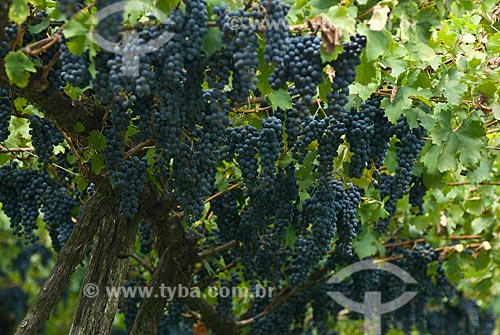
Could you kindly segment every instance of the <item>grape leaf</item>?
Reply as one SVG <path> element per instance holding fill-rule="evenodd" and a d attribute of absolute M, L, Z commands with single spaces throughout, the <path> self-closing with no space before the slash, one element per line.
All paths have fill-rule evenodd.
<path fill-rule="evenodd" d="M 13 52 L 11 51 L 5 58 L 5 66 L 6 72 L 10 82 L 22 88 L 26 87 L 29 82 L 30 73 L 36 73 L 36 69 L 34 64 L 28 56 L 21 51 Z"/>
<path fill-rule="evenodd" d="M 204 35 L 203 46 L 203 50 L 207 56 L 207 57 L 210 56 L 221 48 L 220 30 L 216 27 L 209 27 L 208 32 Z"/>
<path fill-rule="evenodd" d="M 107 145 L 106 139 L 103 134 L 102 134 L 98 131 L 95 130 L 90 132 L 89 141 L 89 143 L 93 149 L 97 150 L 105 148 Z"/>
<path fill-rule="evenodd" d="M 273 109 L 275 110 L 278 108 L 285 110 L 292 108 L 292 99 L 288 93 L 284 90 L 280 90 L 276 91 L 273 91 L 269 96 L 269 100 Z"/>
<path fill-rule="evenodd" d="M 92 171 L 98 176 L 103 169 L 105 164 L 104 163 L 104 158 L 102 154 L 98 153 L 94 155 L 93 155 L 91 159 L 92 161 Z"/>
<path fill-rule="evenodd" d="M 379 252 L 382 256 L 385 252 L 385 248 L 378 242 L 375 235 L 371 232 L 362 235 L 361 239 L 352 243 L 356 253 L 361 260 L 369 256 L 373 256 Z"/>
<path fill-rule="evenodd" d="M 13 0 L 9 10 L 9 18 L 13 21 L 19 25 L 20 25 L 25 21 L 29 14 L 28 0 Z"/>

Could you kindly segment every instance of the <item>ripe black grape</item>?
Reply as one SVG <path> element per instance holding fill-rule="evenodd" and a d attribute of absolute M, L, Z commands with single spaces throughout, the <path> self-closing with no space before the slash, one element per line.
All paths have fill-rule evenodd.
<path fill-rule="evenodd" d="M 39 164 L 46 166 L 50 161 L 53 154 L 53 148 L 63 142 L 63 138 L 52 121 L 46 118 L 41 118 L 35 114 L 30 117 L 30 133 L 35 151 L 38 156 L 38 160 Z"/>
<path fill-rule="evenodd" d="M 59 44 L 61 53 L 60 57 L 61 67 L 61 75 L 62 79 L 70 84 L 75 87 L 84 88 L 89 84 L 91 79 L 91 75 L 88 69 L 90 65 L 90 61 L 87 54 L 85 53 L 81 56 L 71 53 L 66 43 L 66 39 L 61 39 Z"/>
<path fill-rule="evenodd" d="M 360 56 L 363 49 L 366 45 L 366 37 L 358 35 L 350 37 L 350 42 L 343 44 L 344 49 L 337 59 L 330 63 L 335 72 L 332 84 L 332 92 L 328 94 L 328 111 L 341 120 L 342 120 L 344 112 L 344 107 L 347 103 L 349 94 L 349 85 L 355 81 L 356 75 L 356 66 L 361 63 Z"/>
<path fill-rule="evenodd" d="M 10 134 L 9 127 L 11 117 L 11 113 L 13 106 L 9 96 L 9 90 L 6 88 L 1 88 L 0 91 L 0 143 L 5 141 Z"/>
<path fill-rule="evenodd" d="M 414 176 L 411 181 L 411 186 L 409 194 L 409 201 L 412 206 L 417 208 L 417 214 L 422 215 L 423 211 L 423 209 L 424 197 L 427 192 L 427 189 L 423 182 L 423 181 L 422 177 L 416 177 Z"/>
<path fill-rule="evenodd" d="M 268 25 L 265 31 L 266 45 L 264 51 L 264 60 L 268 63 L 272 63 L 278 66 L 282 66 L 286 55 L 289 42 L 289 34 L 283 25 L 287 22 L 286 17 L 290 7 L 289 5 L 279 0 L 273 0 L 269 1 L 265 1 L 263 4 L 266 10 L 267 18 L 266 18 Z"/>

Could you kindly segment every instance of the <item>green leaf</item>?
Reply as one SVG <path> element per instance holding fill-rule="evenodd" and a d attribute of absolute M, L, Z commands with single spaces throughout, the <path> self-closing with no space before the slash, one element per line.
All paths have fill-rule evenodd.
<path fill-rule="evenodd" d="M 82 93 L 82 89 L 78 88 L 79 87 L 74 87 L 68 83 L 67 83 L 65 87 L 64 88 L 64 92 L 73 100 L 77 100 L 81 93 Z"/>
<path fill-rule="evenodd" d="M 288 247 L 293 248 L 295 243 L 297 240 L 297 231 L 295 227 L 291 226 L 289 226 L 286 233 L 285 238 L 285 247 Z"/>
<path fill-rule="evenodd" d="M 208 27 L 208 32 L 204 35 L 203 44 L 203 50 L 206 54 L 208 58 L 210 56 L 214 53 L 220 49 L 222 45 L 221 43 L 220 32 L 219 28 L 215 27 L 210 27 L 209 29 Z"/>
<path fill-rule="evenodd" d="M 67 23 L 66 24 L 63 31 L 63 34 L 66 39 L 70 39 L 76 37 L 86 35 L 89 31 L 90 27 L 85 25 L 77 20 L 78 19 L 73 19 Z"/>
<path fill-rule="evenodd" d="M 258 82 L 257 81 L 257 86 L 262 93 L 263 95 L 267 95 L 274 91 L 271 87 L 268 79 L 273 71 L 273 66 L 268 65 L 264 60 L 264 54 L 263 49 L 261 49 L 258 54 L 259 62 L 259 72 L 257 76 Z"/>
<path fill-rule="evenodd" d="M 390 46 L 392 41 L 392 37 L 390 33 L 386 30 L 378 31 L 373 31 L 364 26 L 359 28 L 359 33 L 367 37 L 367 45 L 364 51 L 368 61 L 373 61 L 377 59 L 382 55 L 387 52 Z"/>
<path fill-rule="evenodd" d="M 75 177 L 74 180 L 77 186 L 77 188 L 79 192 L 82 192 L 88 187 L 88 183 L 85 179 L 78 175 L 78 176 Z"/>
<path fill-rule="evenodd" d="M 489 160 L 482 160 L 480 163 L 479 167 L 477 168 L 473 171 L 467 174 L 472 183 L 478 184 L 479 183 L 487 180 L 490 178 L 492 169 L 492 162 Z"/>
<path fill-rule="evenodd" d="M 489 52 L 490 51 L 492 53 L 500 53 L 500 32 L 497 33 L 489 37 L 488 41 L 486 45 Z"/>
<path fill-rule="evenodd" d="M 30 58 L 21 51 L 13 52 L 11 51 L 5 58 L 5 66 L 6 72 L 10 82 L 22 88 L 26 87 L 29 82 L 30 72 L 35 73 L 36 69 L 33 63 Z"/>
<path fill-rule="evenodd" d="M 92 163 L 92 171 L 97 175 L 99 175 L 104 168 L 105 164 L 104 163 L 104 158 L 102 154 L 98 153 L 94 155 L 93 155 L 91 159 Z"/>
<path fill-rule="evenodd" d="M 273 109 L 276 110 L 277 108 L 281 108 L 282 110 L 286 110 L 292 108 L 292 99 L 288 93 L 284 90 L 282 89 L 283 90 L 273 91 L 269 96 L 269 100 Z"/>
<path fill-rule="evenodd" d="M 182 0 L 157 0 L 156 3 L 157 8 L 162 11 L 168 14 L 169 12 L 170 14 L 171 9 L 177 7 L 181 1 Z"/>
<path fill-rule="evenodd" d="M 75 132 L 80 133 L 84 131 L 85 130 L 85 126 L 80 122 L 78 122 L 76 123 L 74 128 Z"/>
<path fill-rule="evenodd" d="M 364 57 L 363 55 L 361 64 L 357 66 L 356 71 L 356 83 L 366 86 L 373 82 L 378 82 L 380 71 L 374 62 L 367 59 L 365 55 Z"/>
<path fill-rule="evenodd" d="M 463 94 L 467 91 L 468 87 L 465 83 L 461 82 L 461 78 L 463 74 L 457 71 L 455 71 L 448 75 L 443 85 L 443 94 L 447 99 L 449 104 L 456 105 L 460 105 L 462 98 Z"/>
<path fill-rule="evenodd" d="M 82 55 L 88 47 L 89 45 L 89 41 L 86 36 L 76 36 L 76 37 L 69 39 L 66 43 L 70 52 L 77 55 Z"/>
<path fill-rule="evenodd" d="M 371 232 L 367 232 L 361 236 L 361 239 L 353 242 L 353 246 L 356 253 L 361 260 L 367 257 L 375 255 L 381 251 L 384 253 L 385 249 L 378 241 L 375 235 Z"/>
<path fill-rule="evenodd" d="M 9 9 L 9 19 L 20 25 L 26 20 L 29 15 L 29 13 L 28 0 L 13 0 L 13 1 Z"/>
<path fill-rule="evenodd" d="M 439 157 L 441 153 L 441 149 L 440 147 L 436 145 L 432 145 L 428 151 L 423 155 L 423 157 L 422 161 L 427 168 L 428 172 L 431 174 L 436 174 L 439 172 L 438 169 Z"/>
<path fill-rule="evenodd" d="M 326 16 L 336 27 L 341 29 L 345 37 L 346 36 L 355 35 L 356 31 L 355 27 L 356 25 L 355 14 L 351 11 L 357 9 L 354 7 L 349 8 L 344 6 L 332 6 L 329 10 Z"/>
<path fill-rule="evenodd" d="M 14 101 L 14 105 L 17 111 L 22 112 L 27 104 L 27 100 L 25 98 L 21 97 L 17 97 Z"/>
<path fill-rule="evenodd" d="M 476 235 L 481 234 L 484 230 L 489 231 L 491 226 L 495 223 L 494 219 L 490 218 L 484 218 L 480 217 L 473 220 L 471 224 L 472 230 L 472 234 Z"/>
<path fill-rule="evenodd" d="M 328 11 L 331 7 L 336 5 L 338 4 L 338 0 L 312 0 L 311 3 L 311 7 L 320 11 Z"/>
<path fill-rule="evenodd" d="M 444 271 L 446 275 L 452 283 L 456 283 L 460 281 L 462 278 L 463 262 L 461 259 L 460 254 L 454 252 L 449 255 L 447 259 L 443 264 L 442 266 Z"/>
<path fill-rule="evenodd" d="M 410 97 L 414 91 L 414 89 L 407 87 L 399 87 L 392 103 L 388 99 L 384 99 L 381 104 L 382 108 L 385 108 L 385 113 L 389 120 L 394 124 L 396 124 L 398 119 L 402 115 L 404 111 L 412 106 L 412 101 Z"/>
<path fill-rule="evenodd" d="M 495 102 L 491 104 L 492 112 L 495 119 L 500 120 L 500 104 L 499 102 Z"/>
<path fill-rule="evenodd" d="M 45 30 L 49 27 L 50 23 L 49 19 L 47 18 L 43 18 L 42 22 L 36 25 L 28 27 L 28 31 L 32 34 L 37 34 Z"/>
<path fill-rule="evenodd" d="M 446 136 L 446 141 L 444 141 L 443 149 L 440 158 L 439 170 L 442 172 L 455 169 L 457 165 L 457 161 L 454 158 L 456 153 L 459 152 L 459 161 L 466 167 L 470 167 L 477 163 L 481 157 L 482 150 L 485 145 L 485 130 L 483 124 L 478 116 L 472 116 L 463 121 L 462 124 Z"/>
<path fill-rule="evenodd" d="M 94 130 L 90 132 L 89 141 L 89 143 L 93 149 L 98 150 L 105 148 L 107 146 L 107 142 L 105 136 L 98 131 Z"/>

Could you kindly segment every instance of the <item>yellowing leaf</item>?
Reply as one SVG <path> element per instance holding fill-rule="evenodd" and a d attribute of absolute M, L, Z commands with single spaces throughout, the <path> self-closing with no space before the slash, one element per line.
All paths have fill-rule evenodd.
<path fill-rule="evenodd" d="M 29 14 L 28 1 L 26 0 L 13 0 L 13 1 L 9 9 L 9 18 L 13 21 L 19 25 L 20 25 L 25 21 Z"/>
<path fill-rule="evenodd" d="M 36 69 L 34 64 L 30 58 L 21 51 L 13 52 L 11 51 L 5 58 L 5 67 L 7 75 L 11 84 L 14 84 L 22 88 L 26 87 L 29 82 L 30 72 L 35 73 Z"/>
<path fill-rule="evenodd" d="M 370 30 L 375 31 L 379 31 L 383 30 L 388 20 L 388 15 L 390 11 L 389 7 L 385 5 L 380 5 L 380 3 L 373 8 L 373 13 L 369 23 Z"/>

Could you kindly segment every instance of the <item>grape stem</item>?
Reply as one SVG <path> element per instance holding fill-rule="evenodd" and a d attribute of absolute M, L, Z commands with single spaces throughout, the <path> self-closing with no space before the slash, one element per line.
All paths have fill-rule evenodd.
<path fill-rule="evenodd" d="M 383 244 L 385 248 L 393 248 L 402 246 L 406 246 L 419 243 L 425 242 L 427 240 L 424 238 L 420 238 L 418 239 L 410 240 L 396 243 L 392 243 L 388 244 L 382 243 Z M 481 239 L 481 236 L 477 235 L 465 235 L 461 236 L 451 235 L 449 237 L 450 240 L 454 240 L 475 239 Z"/>
<path fill-rule="evenodd" d="M 128 255 L 135 260 L 151 274 L 154 273 L 154 268 L 150 265 L 149 265 L 147 261 L 141 258 L 141 257 L 134 253 L 135 254 Z"/>
<path fill-rule="evenodd" d="M 233 240 L 223 245 L 215 247 L 215 248 L 203 251 L 199 253 L 199 257 L 202 259 L 207 259 L 213 256 L 214 255 L 232 248 L 238 244 L 237 240 Z"/>
<path fill-rule="evenodd" d="M 209 202 L 214 199 L 236 188 L 240 186 L 241 186 L 242 183 L 240 181 L 239 183 L 232 185 L 227 189 L 223 191 L 221 191 L 211 196 L 205 200 L 205 203 Z"/>
<path fill-rule="evenodd" d="M 196 283 L 195 283 L 197 287 L 202 287 L 204 283 L 217 275 L 224 272 L 229 269 L 235 265 L 233 262 L 231 262 L 222 268 L 218 270 L 211 275 L 203 278 L 199 281 Z"/>
<path fill-rule="evenodd" d="M 28 152 L 32 153 L 36 150 L 33 148 L 10 148 L 2 146 L 0 146 L 0 153 L 11 153 Z"/>

